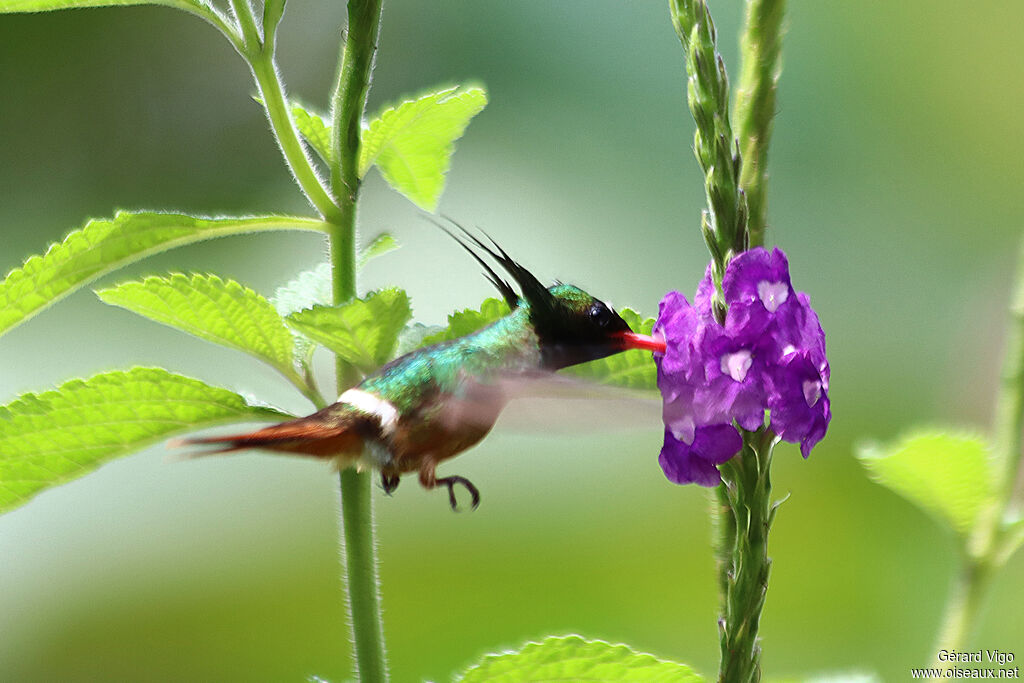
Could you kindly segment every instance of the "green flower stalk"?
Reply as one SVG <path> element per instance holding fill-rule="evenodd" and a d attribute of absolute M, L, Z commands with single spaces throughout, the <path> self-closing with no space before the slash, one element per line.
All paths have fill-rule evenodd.
<path fill-rule="evenodd" d="M 743 432 L 744 445 L 740 454 L 721 466 L 723 482 L 717 490 L 725 495 L 733 516 L 734 542 L 728 564 L 728 572 L 721 577 L 725 586 L 723 615 L 719 622 L 721 655 L 719 680 L 726 683 L 756 681 L 761 679 L 760 660 L 761 651 L 758 638 L 760 618 L 767 593 L 771 562 L 768 553 L 768 536 L 778 503 L 772 503 L 770 471 L 773 450 L 778 438 L 767 428 L 754 432 Z"/>
<path fill-rule="evenodd" d="M 731 258 L 747 248 L 764 245 L 766 172 L 765 168 L 779 69 L 779 51 L 784 3 L 777 0 L 750 0 L 747 5 L 741 85 L 736 110 L 741 140 L 735 139 L 730 121 L 729 84 L 724 62 L 716 48 L 716 31 L 705 0 L 670 0 L 671 19 L 686 52 L 687 100 L 696 125 L 694 149 L 705 178 L 707 209 L 702 212 L 702 234 L 711 254 L 711 310 L 720 325 L 725 323 L 727 306 L 722 281 Z M 771 562 L 768 556 L 768 535 L 776 507 L 771 501 L 770 468 L 773 448 L 779 439 L 773 431 L 763 426 L 753 431 L 741 428 L 742 448 L 738 454 L 719 466 L 722 483 L 716 487 L 712 510 L 715 550 L 721 594 L 720 640 L 721 656 L 719 680 L 729 683 L 761 680 L 758 628 L 766 594 Z M 696 439 L 684 451 L 704 444 Z"/>
<path fill-rule="evenodd" d="M 746 218 L 746 203 L 739 182 L 741 160 L 730 122 L 728 77 L 723 59 L 716 49 L 716 31 L 705 0 L 670 0 L 670 10 L 674 26 L 686 52 L 687 86 L 688 105 L 695 121 L 694 151 L 705 176 L 705 190 L 708 208 L 702 213 L 702 233 L 713 258 L 712 277 L 716 289 L 714 305 L 717 318 L 724 320 L 725 305 L 721 293 L 721 283 L 729 258 L 747 247 Z"/>
<path fill-rule="evenodd" d="M 248 0 L 231 0 L 243 37 L 238 50 L 250 64 L 277 141 L 298 184 L 327 224 L 332 268 L 332 292 L 336 304 L 345 303 L 356 296 L 356 264 L 355 231 L 359 185 L 358 160 L 363 117 L 380 25 L 381 0 L 351 0 L 348 4 L 348 25 L 334 91 L 329 186 L 319 177 L 299 137 L 274 61 L 275 30 L 283 11 L 283 1 L 267 2 L 261 35 Z M 388 677 L 381 613 L 371 494 L 371 473 L 347 469 L 340 474 L 340 482 L 346 595 L 355 653 L 355 667 L 362 682 L 386 681 Z M 360 379 L 353 367 L 339 358 L 336 369 L 338 394 Z"/>
<path fill-rule="evenodd" d="M 340 210 L 339 220 L 331 227 L 330 248 L 333 296 L 336 304 L 344 303 L 356 295 L 356 264 L 355 229 L 359 184 L 358 161 L 363 118 L 380 24 L 382 0 L 348 0 L 348 34 L 342 49 L 332 106 L 333 122 L 331 140 L 332 157 L 338 161 L 331 167 L 331 189 Z M 386 681 L 388 677 L 381 611 L 372 505 L 371 473 L 349 468 L 340 473 L 341 511 L 344 539 L 345 586 L 355 649 L 357 674 L 362 682 Z M 337 381 L 339 393 L 356 382 L 358 378 L 351 366 L 339 358 L 337 364 Z"/>
<path fill-rule="evenodd" d="M 785 0 L 749 0 L 746 4 L 745 25 L 741 40 L 742 68 L 737 92 L 733 119 L 737 124 L 740 154 L 744 161 L 740 173 L 740 186 L 746 197 L 748 212 L 749 247 L 763 246 L 766 223 L 767 155 L 775 112 L 777 86 L 781 71 L 781 51 L 782 21 L 785 10 Z"/>
<path fill-rule="evenodd" d="M 1024 428 L 1024 240 L 1019 249 L 1016 280 L 1011 306 L 1006 351 L 997 401 L 993 429 L 992 463 L 996 474 L 996 494 L 983 511 L 968 539 L 954 586 L 947 605 L 935 650 L 964 651 L 992 578 L 1024 540 L 1024 524 L 1020 515 L 1021 493 L 1017 488 L 1024 463 L 1022 432 Z M 939 665 L 947 669 L 953 664 L 943 660 Z"/>

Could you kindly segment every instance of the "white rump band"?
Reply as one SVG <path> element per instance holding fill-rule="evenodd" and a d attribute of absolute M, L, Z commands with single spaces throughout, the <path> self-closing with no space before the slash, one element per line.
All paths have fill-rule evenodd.
<path fill-rule="evenodd" d="M 379 418 L 381 430 L 384 435 L 390 435 L 397 425 L 399 414 L 397 409 L 389 402 L 361 389 L 353 388 L 347 390 L 339 397 L 338 402 L 347 404 L 369 415 L 374 415 Z"/>

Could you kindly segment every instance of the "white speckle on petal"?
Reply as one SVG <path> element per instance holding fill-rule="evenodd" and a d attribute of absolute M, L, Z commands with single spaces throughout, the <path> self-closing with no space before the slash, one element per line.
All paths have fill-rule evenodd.
<path fill-rule="evenodd" d="M 743 349 L 734 353 L 726 354 L 721 357 L 720 364 L 721 370 L 724 374 L 728 374 L 734 381 L 743 382 L 752 363 L 752 354 L 748 349 Z"/>
<path fill-rule="evenodd" d="M 802 385 L 804 397 L 808 407 L 813 407 L 821 397 L 822 393 L 822 385 L 820 381 L 810 380 L 805 380 Z"/>
<path fill-rule="evenodd" d="M 772 314 L 788 299 L 789 289 L 784 282 L 776 282 L 760 281 L 757 286 L 758 296 L 765 307 Z"/>
<path fill-rule="evenodd" d="M 682 442 L 691 446 L 695 435 L 695 422 L 693 416 L 687 415 L 675 420 L 671 421 L 668 425 L 673 437 Z"/>

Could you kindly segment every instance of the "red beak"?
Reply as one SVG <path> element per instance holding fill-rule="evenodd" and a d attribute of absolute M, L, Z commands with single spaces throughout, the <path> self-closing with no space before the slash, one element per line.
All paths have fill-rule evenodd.
<path fill-rule="evenodd" d="M 625 349 L 635 349 L 646 350 L 658 353 L 664 353 L 666 350 L 666 342 L 662 339 L 647 335 L 639 334 L 631 332 L 623 332 L 618 335 Z"/>

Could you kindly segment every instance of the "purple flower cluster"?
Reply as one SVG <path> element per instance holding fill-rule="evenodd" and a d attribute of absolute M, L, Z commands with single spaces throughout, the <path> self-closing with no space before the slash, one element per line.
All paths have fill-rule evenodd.
<path fill-rule="evenodd" d="M 665 354 L 654 354 L 658 369 L 658 384 L 664 399 L 665 442 L 658 461 L 672 482 L 716 486 L 721 480 L 717 466 L 729 460 L 742 448 L 742 439 L 733 424 L 752 431 L 764 425 L 766 409 L 770 416 L 770 428 L 783 440 L 799 444 L 804 458 L 824 436 L 831 416 L 828 389 L 830 371 L 825 352 L 824 332 L 806 294 L 794 291 L 790 281 L 787 258 L 782 251 L 759 248 L 738 254 L 730 262 L 723 277 L 723 293 L 728 309 L 724 325 L 719 324 L 712 313 L 713 286 L 709 267 L 697 290 L 692 306 L 680 292 L 669 292 L 661 301 L 654 334 L 666 340 Z"/>

